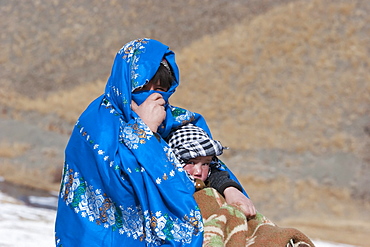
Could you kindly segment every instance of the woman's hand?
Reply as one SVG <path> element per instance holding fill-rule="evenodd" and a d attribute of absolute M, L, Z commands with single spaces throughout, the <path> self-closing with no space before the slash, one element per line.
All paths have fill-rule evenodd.
<path fill-rule="evenodd" d="M 156 132 L 159 126 L 164 120 L 166 116 L 165 107 L 164 109 L 165 101 L 160 93 L 153 93 L 139 106 L 135 103 L 137 102 L 132 101 L 131 108 L 134 112 L 136 112 L 139 116 L 150 129 L 151 131 Z"/>
<path fill-rule="evenodd" d="M 253 218 L 256 214 L 256 210 L 251 200 L 244 195 L 241 191 L 234 187 L 229 187 L 224 190 L 225 199 L 228 204 L 235 206 L 239 209 L 246 215 L 247 219 Z"/>

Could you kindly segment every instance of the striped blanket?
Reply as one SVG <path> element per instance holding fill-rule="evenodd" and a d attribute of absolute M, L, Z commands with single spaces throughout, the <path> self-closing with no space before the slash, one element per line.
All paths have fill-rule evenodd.
<path fill-rule="evenodd" d="M 212 188 L 206 188 L 195 192 L 194 196 L 203 215 L 204 225 L 204 237 L 203 246 L 216 247 L 216 246 L 237 247 L 245 246 L 260 247 L 313 247 L 314 245 L 308 237 L 298 230 L 293 228 L 281 228 L 269 220 L 263 215 L 258 212 L 254 219 L 247 220 L 244 214 L 236 208 L 227 204 L 224 199 L 217 191 Z"/>

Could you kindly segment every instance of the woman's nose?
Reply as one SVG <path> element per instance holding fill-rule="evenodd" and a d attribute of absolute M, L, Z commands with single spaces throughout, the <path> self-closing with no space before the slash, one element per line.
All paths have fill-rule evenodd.
<path fill-rule="evenodd" d="M 148 89 L 146 90 L 154 90 L 155 88 L 153 84 L 154 83 L 152 83 L 148 85 Z"/>

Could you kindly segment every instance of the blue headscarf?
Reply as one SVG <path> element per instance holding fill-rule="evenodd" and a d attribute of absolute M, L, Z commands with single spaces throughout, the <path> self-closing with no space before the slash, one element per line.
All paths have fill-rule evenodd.
<path fill-rule="evenodd" d="M 103 95 L 94 100 L 82 114 L 76 123 L 65 151 L 65 161 L 59 198 L 56 222 L 56 246 L 160 246 L 202 246 L 203 234 L 203 224 L 199 209 L 193 197 L 194 185 L 189 179 L 172 151 L 164 140 L 171 130 L 183 124 L 190 122 L 202 128 L 210 134 L 202 115 L 169 105 L 168 99 L 175 91 L 179 83 L 179 73 L 175 60 L 175 54 L 164 44 L 152 39 L 138 39 L 130 42 L 123 46 L 116 55 L 110 76 Z M 175 79 L 168 91 L 162 94 L 166 102 L 165 108 L 167 115 L 165 120 L 159 128 L 158 133 L 153 133 L 137 114 L 130 109 L 132 98 L 139 104 L 152 92 L 133 93 L 135 89 L 143 87 L 154 75 L 164 57 L 170 66 Z"/>

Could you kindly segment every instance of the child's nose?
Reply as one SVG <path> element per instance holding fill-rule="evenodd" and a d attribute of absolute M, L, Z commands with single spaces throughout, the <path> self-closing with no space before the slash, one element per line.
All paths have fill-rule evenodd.
<path fill-rule="evenodd" d="M 202 169 L 201 166 L 202 165 L 198 165 L 198 164 L 194 166 L 194 174 L 198 175 L 201 174 Z"/>

